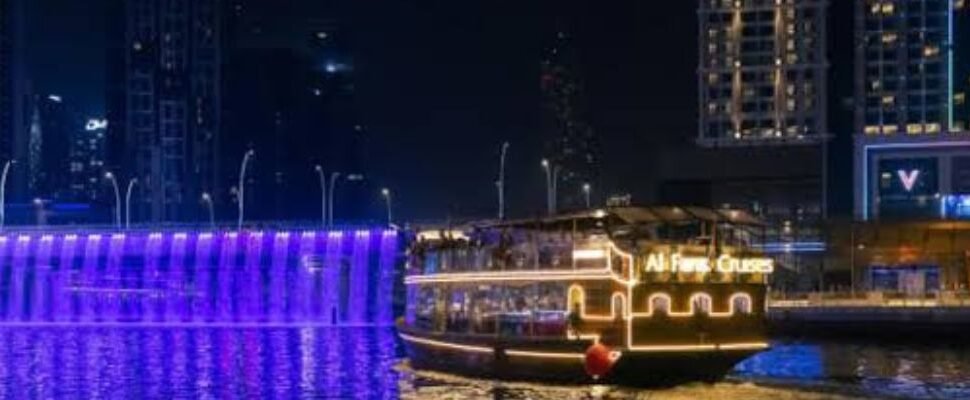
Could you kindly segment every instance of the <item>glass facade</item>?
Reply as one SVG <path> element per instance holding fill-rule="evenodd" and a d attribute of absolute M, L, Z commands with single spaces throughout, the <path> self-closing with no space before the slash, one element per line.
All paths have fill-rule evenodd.
<path fill-rule="evenodd" d="M 699 85 L 700 105 L 699 143 L 703 145 L 732 145 L 770 143 L 808 143 L 826 134 L 826 102 L 825 16 L 828 3 L 822 0 L 744 0 L 702 0 L 699 7 L 700 45 Z"/>
<path fill-rule="evenodd" d="M 970 75 L 963 59 L 960 37 L 966 34 L 966 20 L 970 18 L 964 1 L 935 0 L 857 0 L 856 19 L 856 38 L 859 45 L 856 49 L 856 131 L 868 136 L 927 135 L 966 130 L 967 110 L 965 106 L 966 89 L 970 84 Z"/>

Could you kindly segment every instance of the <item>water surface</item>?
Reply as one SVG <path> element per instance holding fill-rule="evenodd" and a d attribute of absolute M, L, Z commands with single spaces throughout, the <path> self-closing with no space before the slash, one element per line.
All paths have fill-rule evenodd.
<path fill-rule="evenodd" d="M 635 399 L 729 399 L 936 398 L 970 398 L 970 350 L 949 344 L 915 345 L 857 344 L 825 342 L 776 342 L 774 348 L 740 364 L 727 381 L 713 385 L 695 384 L 666 389 L 648 390 L 606 386 L 558 386 L 524 383 L 502 383 L 410 369 L 392 330 L 371 328 L 142 328 L 125 326 L 117 327 L 0 327 L 0 399 L 14 398 L 123 399 L 155 398 L 226 399 L 278 398 L 283 399 Z"/>

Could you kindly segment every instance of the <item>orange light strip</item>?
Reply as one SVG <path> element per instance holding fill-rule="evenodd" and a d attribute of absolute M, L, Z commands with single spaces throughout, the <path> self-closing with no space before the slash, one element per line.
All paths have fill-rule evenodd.
<path fill-rule="evenodd" d="M 604 268 L 584 270 L 572 269 L 544 270 L 496 271 L 484 272 L 473 272 L 441 273 L 425 275 L 420 275 L 405 277 L 405 285 L 413 285 L 433 283 L 465 283 L 488 282 L 533 281 L 541 282 L 579 280 L 613 280 L 626 285 L 631 285 L 635 284 L 633 277 L 626 279 L 612 272 L 612 257 L 606 257 L 608 265 Z M 610 243 L 608 248 L 612 251 L 627 259 L 632 269 L 634 259 L 632 255 L 620 249 L 614 244 Z"/>
<path fill-rule="evenodd" d="M 494 349 L 488 347 L 464 345 L 428 339 L 420 338 L 404 334 L 400 334 L 401 338 L 406 341 L 422 344 L 430 346 L 450 349 L 476 353 L 494 353 Z"/>
<path fill-rule="evenodd" d="M 585 355 L 581 353 L 572 353 L 550 352 L 529 351 L 515 350 L 506 350 L 505 353 L 510 356 L 529 357 L 533 358 L 556 359 L 568 359 L 585 360 Z"/>
<path fill-rule="evenodd" d="M 415 276 L 405 278 L 405 285 L 415 285 L 435 283 L 461 283 L 494 282 L 533 281 L 539 282 L 585 280 L 610 280 L 615 278 L 609 272 L 583 271 L 570 271 L 566 273 L 555 271 L 519 271 L 499 273 L 478 274 L 462 273 L 455 273 Z"/>

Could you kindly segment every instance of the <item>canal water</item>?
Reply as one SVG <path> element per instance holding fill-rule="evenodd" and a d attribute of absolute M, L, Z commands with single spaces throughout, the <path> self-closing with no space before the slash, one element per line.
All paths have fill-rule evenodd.
<path fill-rule="evenodd" d="M 743 362 L 725 382 L 712 385 L 695 384 L 666 389 L 647 390 L 606 386 L 556 386 L 522 383 L 502 383 L 413 370 L 408 365 L 391 329 L 359 328 L 216 328 L 208 327 L 150 328 L 96 326 L 92 327 L 0 327 L 0 399 L 98 398 L 111 399 L 234 399 L 274 398 L 289 399 L 628 399 L 714 399 L 948 398 L 970 398 L 970 348 L 945 344 L 903 345 L 776 341 L 772 350 Z"/>

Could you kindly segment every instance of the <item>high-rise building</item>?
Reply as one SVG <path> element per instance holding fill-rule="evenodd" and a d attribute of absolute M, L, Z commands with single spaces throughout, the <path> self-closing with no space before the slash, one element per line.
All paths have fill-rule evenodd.
<path fill-rule="evenodd" d="M 224 131 L 235 139 L 224 144 L 224 158 L 237 162 L 246 150 L 252 148 L 257 153 L 247 177 L 247 215 L 255 219 L 283 219 L 306 218 L 321 214 L 319 176 L 314 167 L 320 165 L 329 189 L 330 179 L 334 179 L 333 215 L 336 221 L 360 221 L 372 215 L 370 208 L 377 191 L 368 185 L 364 152 L 367 132 L 360 120 L 357 106 L 351 32 L 339 24 L 340 13 L 319 2 L 297 1 L 282 4 L 257 0 L 234 0 L 227 15 L 227 47 L 224 55 L 232 68 L 225 74 Z M 235 167 L 224 172 L 225 179 L 234 180 L 238 171 Z"/>
<path fill-rule="evenodd" d="M 584 208 L 583 185 L 594 184 L 598 177 L 599 149 L 595 133 L 588 121 L 584 84 L 581 77 L 579 53 L 572 34 L 576 29 L 575 24 L 570 24 L 566 18 L 559 18 L 556 28 L 545 49 L 540 66 L 540 84 L 542 103 L 542 125 L 544 132 L 544 154 L 558 174 L 558 199 L 563 202 L 557 205 L 558 209 Z"/>
<path fill-rule="evenodd" d="M 201 192 L 211 192 L 216 203 L 228 201 L 229 195 L 221 190 L 219 176 L 219 150 L 221 121 L 222 25 L 223 0 L 112 0 L 109 15 L 108 90 L 108 115 L 113 159 L 111 163 L 119 180 L 139 179 L 132 207 L 132 215 L 153 221 L 175 221 L 191 219 L 203 213 L 197 203 Z"/>
<path fill-rule="evenodd" d="M 826 24 L 828 0 L 699 0 L 699 66 L 698 70 L 699 110 L 698 143 L 705 147 L 772 144 L 808 144 L 820 142 L 828 136 L 826 105 L 827 91 Z"/>
<path fill-rule="evenodd" d="M 58 201 L 72 200 L 70 194 L 71 161 L 70 157 L 72 142 L 75 136 L 83 127 L 83 120 L 60 95 L 48 95 L 46 96 L 35 96 L 28 141 L 28 154 L 21 168 L 26 168 L 28 175 L 28 188 L 31 196 Z"/>
<path fill-rule="evenodd" d="M 964 0 L 856 0 L 855 17 L 855 178 L 855 209 L 857 218 L 970 218 L 970 209 L 963 210 L 964 198 L 970 205 L 970 105 L 966 102 L 970 87 L 970 7 Z"/>
<path fill-rule="evenodd" d="M 106 142 L 107 120 L 99 118 L 89 118 L 82 128 L 74 129 L 69 151 L 70 168 L 69 183 L 70 190 L 68 200 L 86 203 L 98 203 L 105 200 L 105 183 L 102 178 L 105 171 L 106 151 Z"/>
<path fill-rule="evenodd" d="M 27 81 L 24 56 L 24 11 L 25 4 L 24 0 L 0 0 L 0 163 L 13 159 L 23 159 L 27 153 L 27 139 L 30 104 L 26 86 Z M 12 173 L 12 186 L 17 189 L 25 189 L 26 174 L 23 169 L 15 169 Z M 12 197 L 18 197 L 17 193 L 24 193 L 24 190 L 13 190 Z"/>

